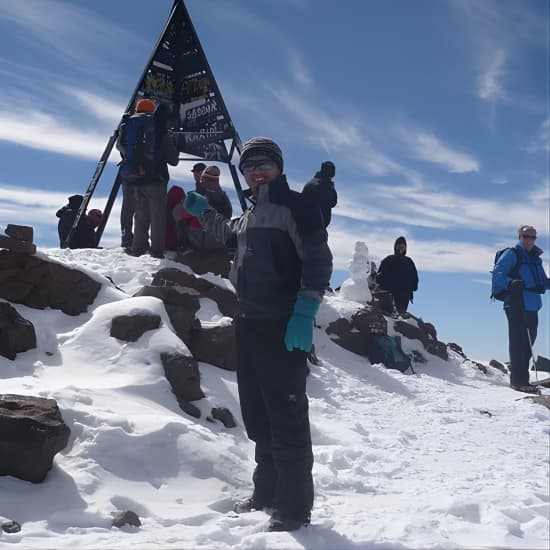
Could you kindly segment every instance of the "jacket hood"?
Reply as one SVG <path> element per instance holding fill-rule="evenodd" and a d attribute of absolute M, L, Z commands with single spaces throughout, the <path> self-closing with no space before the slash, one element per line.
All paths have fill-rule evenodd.
<path fill-rule="evenodd" d="M 82 204 L 84 197 L 81 195 L 73 195 L 68 198 L 68 202 L 70 207 L 73 208 L 77 208 Z"/>
<path fill-rule="evenodd" d="M 401 236 L 397 238 L 394 244 L 394 253 L 397 254 L 397 246 L 401 244 L 404 244 L 406 248 L 407 244 L 405 237 Z M 406 255 L 406 249 L 405 252 L 403 255 Z"/>
<path fill-rule="evenodd" d="M 167 208 L 171 211 L 179 202 L 183 200 L 185 196 L 185 192 L 181 187 L 177 186 L 172 186 L 167 194 Z"/>

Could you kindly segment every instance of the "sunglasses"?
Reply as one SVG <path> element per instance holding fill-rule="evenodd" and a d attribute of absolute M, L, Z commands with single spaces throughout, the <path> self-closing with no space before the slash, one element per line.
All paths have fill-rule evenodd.
<path fill-rule="evenodd" d="M 536 236 L 532 235 L 523 235 L 522 237 L 525 239 L 529 239 L 536 240 L 537 238 Z"/>
<path fill-rule="evenodd" d="M 260 160 L 256 161 L 246 161 L 241 165 L 241 169 L 243 173 L 249 173 L 255 170 L 264 171 L 269 171 L 273 170 L 277 168 L 277 164 L 273 161 L 269 160 Z"/>

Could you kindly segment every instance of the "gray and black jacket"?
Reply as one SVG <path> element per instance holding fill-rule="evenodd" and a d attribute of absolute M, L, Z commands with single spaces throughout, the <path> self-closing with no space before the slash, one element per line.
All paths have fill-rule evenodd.
<path fill-rule="evenodd" d="M 252 209 L 245 211 L 240 218 L 227 221 L 213 209 L 208 210 L 201 221 L 207 230 L 215 235 L 217 240 L 225 242 L 236 236 L 237 248 L 230 274 L 230 279 L 237 292 L 240 316 L 256 319 L 287 319 L 291 314 L 298 294 L 306 295 L 320 301 L 329 283 L 332 271 L 332 255 L 327 243 L 327 234 L 318 208 L 313 207 L 301 194 L 289 189 L 284 174 L 271 183 L 260 185 L 256 204 Z"/>

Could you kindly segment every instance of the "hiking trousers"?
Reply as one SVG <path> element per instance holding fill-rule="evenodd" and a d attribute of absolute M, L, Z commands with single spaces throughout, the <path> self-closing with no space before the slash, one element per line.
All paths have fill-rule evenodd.
<path fill-rule="evenodd" d="M 152 255 L 161 256 L 165 250 L 166 228 L 166 222 L 167 184 L 160 181 L 150 183 L 136 184 L 135 189 L 136 203 L 134 236 L 132 246 L 132 253 L 136 255 L 140 255 L 146 252 L 148 247 L 148 235 L 150 227 L 150 236 L 151 240 L 150 251 Z"/>
<path fill-rule="evenodd" d="M 241 410 L 248 437 L 255 442 L 255 458 L 257 465 L 253 476 L 254 486 L 254 499 L 258 502 L 276 508 L 280 518 L 301 521 L 309 520 L 313 503 L 313 483 L 312 474 L 313 458 L 306 390 L 307 369 L 305 352 L 297 350 L 290 352 L 286 349 L 284 342 L 287 320 L 264 320 L 237 318 L 236 326 L 237 378 Z"/>
<path fill-rule="evenodd" d="M 521 307 L 513 306 L 504 308 L 508 321 L 509 344 L 510 366 L 510 385 L 517 386 L 529 384 L 529 362 L 532 354 L 528 336 L 529 331 L 531 344 L 533 345 L 537 336 L 538 322 L 538 311 L 526 311 Z"/>
<path fill-rule="evenodd" d="M 122 194 L 122 202 L 120 218 L 121 230 L 121 246 L 131 248 L 133 240 L 134 216 L 136 208 L 136 186 L 127 182 L 121 178 Z"/>

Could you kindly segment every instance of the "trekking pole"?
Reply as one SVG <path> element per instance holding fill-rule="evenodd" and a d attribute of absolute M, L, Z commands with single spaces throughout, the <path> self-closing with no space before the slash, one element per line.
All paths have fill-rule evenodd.
<path fill-rule="evenodd" d="M 533 348 L 529 331 L 528 327 L 526 327 L 529 344 L 531 352 L 531 359 L 532 359 L 535 372 L 535 376 L 537 383 L 538 381 L 538 377 L 537 362 L 535 359 Z"/>

